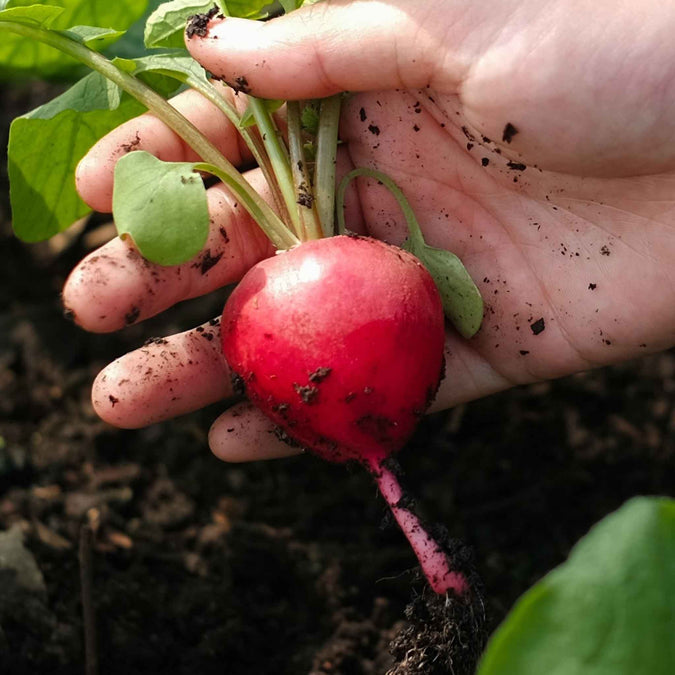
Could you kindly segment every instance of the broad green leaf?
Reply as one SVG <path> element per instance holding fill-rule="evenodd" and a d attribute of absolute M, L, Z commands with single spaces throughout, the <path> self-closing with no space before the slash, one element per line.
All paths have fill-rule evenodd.
<path fill-rule="evenodd" d="M 269 0 L 225 0 L 224 4 L 230 16 L 253 19 L 261 19 L 266 18 L 270 15 L 270 11 L 274 3 Z"/>
<path fill-rule="evenodd" d="M 74 26 L 67 30 L 59 32 L 73 39 L 78 41 L 96 51 L 101 51 L 115 42 L 124 34 L 124 32 L 109 28 L 101 28 L 90 26 Z"/>
<path fill-rule="evenodd" d="M 90 211 L 78 196 L 75 188 L 74 173 L 77 164 L 87 151 L 99 138 L 122 122 L 144 111 L 143 107 L 98 73 L 91 73 L 57 98 L 29 113 L 14 120 L 11 126 L 8 151 L 10 190 L 14 232 L 21 239 L 30 243 L 46 239 L 63 230 Z"/>
<path fill-rule="evenodd" d="M 144 32 L 147 20 L 157 7 L 162 4 L 163 0 L 149 0 L 148 5 L 143 15 L 134 23 L 129 27 L 119 41 L 115 43 L 114 49 L 105 51 L 109 57 L 116 56 L 131 59 L 143 56 L 149 53 L 144 44 Z"/>
<path fill-rule="evenodd" d="M 208 84 L 205 70 L 192 57 L 175 53 L 159 53 L 135 59 L 114 59 L 115 65 L 121 69 L 142 79 L 156 90 L 162 92 L 156 77 L 152 79 L 151 74 L 162 76 L 184 83 L 190 79 L 203 81 L 203 83 Z"/>
<path fill-rule="evenodd" d="M 567 562 L 549 574 L 524 595 L 491 639 L 478 671 L 478 675 L 670 675 L 675 674 L 675 500 L 664 498 L 635 498 L 599 523 L 574 548 Z"/>
<path fill-rule="evenodd" d="M 403 244 L 403 248 L 407 250 L 418 258 L 429 271 L 435 282 L 440 294 L 445 314 L 460 334 L 467 338 L 473 336 L 479 329 L 482 321 L 484 308 L 482 297 L 478 289 L 460 259 L 450 251 L 435 248 L 428 245 L 416 238 L 411 237 Z"/>
<path fill-rule="evenodd" d="M 159 160 L 149 153 L 137 151 L 124 156 L 117 162 L 115 170 L 113 198 L 113 215 L 120 236 L 129 235 L 144 258 L 161 265 L 176 265 L 191 259 L 203 248 L 209 229 L 209 217 L 204 184 L 193 163 L 170 163 Z"/>
<path fill-rule="evenodd" d="M 32 0 L 7 0 L 4 10 L 0 15 L 0 19 L 10 20 L 10 16 L 4 12 L 23 13 L 22 22 L 26 22 L 31 16 L 53 30 L 67 31 L 79 26 L 87 26 L 124 31 L 142 15 L 149 0 L 51 0 L 45 0 L 39 4 Z M 23 77 L 51 77 L 72 75 L 78 65 L 72 58 L 45 44 L 19 36 L 2 29 L 2 38 L 0 45 L 0 79 Z"/>
<path fill-rule="evenodd" d="M 206 13 L 214 7 L 214 0 L 174 0 L 161 4 L 151 15 L 146 24 L 144 39 L 147 48 L 184 48 L 184 34 L 187 22 L 190 17 L 196 14 Z"/>
<path fill-rule="evenodd" d="M 0 12 L 0 21 L 5 21 L 14 22 L 26 25 L 48 29 L 59 15 L 63 13 L 63 9 L 59 7 L 39 5 L 32 5 L 25 7 L 17 7 L 3 8 Z"/>

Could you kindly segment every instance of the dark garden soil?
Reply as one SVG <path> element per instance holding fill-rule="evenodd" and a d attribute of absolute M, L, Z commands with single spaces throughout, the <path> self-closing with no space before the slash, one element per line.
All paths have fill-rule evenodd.
<path fill-rule="evenodd" d="M 364 470 L 331 465 L 309 456 L 265 463 L 226 466 L 210 455 L 205 435 L 220 406 L 139 431 L 118 431 L 97 420 L 88 401 L 92 378 L 105 363 L 149 338 L 187 328 L 218 314 L 222 296 L 178 306 L 164 318 L 108 336 L 87 335 L 63 317 L 58 294 L 69 269 L 85 252 L 93 226 L 59 250 L 19 244 L 10 234 L 5 182 L 2 190 L 0 256 L 0 531 L 0 572 L 0 673 L 84 673 L 85 646 L 79 550 L 82 524 L 94 526 L 92 591 L 100 674 L 152 673 L 254 675 L 384 675 L 394 664 L 390 649 L 405 659 L 398 634 L 407 627 L 406 606 L 423 592 L 412 554 Z M 446 525 L 451 535 L 472 546 L 484 586 L 491 630 L 523 591 L 563 559 L 592 524 L 636 494 L 673 494 L 675 482 L 675 353 L 665 353 L 622 366 L 504 393 L 427 419 L 400 459 L 424 517 Z M 12 90 L 2 95 L 3 131 L 13 113 L 32 107 L 30 90 Z M 432 644 L 421 666 L 414 673 L 436 673 Z M 10 548 L 18 563 L 7 563 Z"/>

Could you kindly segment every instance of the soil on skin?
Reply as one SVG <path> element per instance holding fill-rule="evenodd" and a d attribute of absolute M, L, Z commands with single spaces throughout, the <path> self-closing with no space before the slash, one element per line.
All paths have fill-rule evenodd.
<path fill-rule="evenodd" d="M 438 610 L 419 603 L 425 595 L 410 548 L 389 518 L 368 474 L 357 467 L 329 464 L 310 456 L 246 465 L 222 465 L 207 450 L 207 431 L 220 406 L 138 431 L 115 430 L 96 419 L 89 401 L 90 384 L 102 365 L 153 336 L 163 336 L 198 324 L 219 313 L 222 296 L 182 304 L 159 319 L 107 336 L 85 334 L 64 317 L 58 295 L 69 269 L 86 253 L 94 225 L 56 252 L 47 246 L 24 246 L 11 236 L 5 185 L 1 203 L 0 271 L 0 530 L 23 532 L 23 569 L 37 568 L 38 579 L 30 584 L 12 569 L 0 568 L 0 672 L 10 675 L 84 673 L 84 646 L 78 542 L 81 523 L 95 521 L 92 587 L 100 674 L 150 673 L 256 675 L 366 675 L 434 673 L 439 642 L 424 619 Z M 484 586 L 488 632 L 503 618 L 520 594 L 561 561 L 591 525 L 637 494 L 672 494 L 675 483 L 675 354 L 671 352 L 549 384 L 520 388 L 426 419 L 412 443 L 399 457 L 423 518 L 446 525 L 450 535 L 471 545 Z M 3 131 L 12 115 L 31 108 L 31 90 L 5 89 L 2 94 Z M 455 672 L 468 672 L 466 662 L 456 662 Z"/>

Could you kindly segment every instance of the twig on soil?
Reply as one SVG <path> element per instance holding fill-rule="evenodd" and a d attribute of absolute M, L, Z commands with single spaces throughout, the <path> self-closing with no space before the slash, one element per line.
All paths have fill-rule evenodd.
<path fill-rule="evenodd" d="M 97 509 L 92 508 L 87 513 L 87 522 L 82 524 L 80 531 L 79 545 L 80 576 L 85 646 L 85 675 L 98 675 L 98 659 L 96 639 L 95 613 L 93 599 L 93 540 L 98 526 L 100 514 Z"/>

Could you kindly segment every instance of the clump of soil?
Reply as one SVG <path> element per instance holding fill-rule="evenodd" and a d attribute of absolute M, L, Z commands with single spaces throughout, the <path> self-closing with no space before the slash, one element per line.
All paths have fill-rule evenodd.
<path fill-rule="evenodd" d="M 485 624 L 485 608 L 480 597 L 476 596 L 467 601 L 449 595 L 444 597 L 425 590 L 406 607 L 405 614 L 408 623 L 392 641 L 390 650 L 397 664 L 388 671 L 386 675 L 411 675 L 419 673 L 430 675 L 471 675 L 484 648 L 486 639 Z"/>

